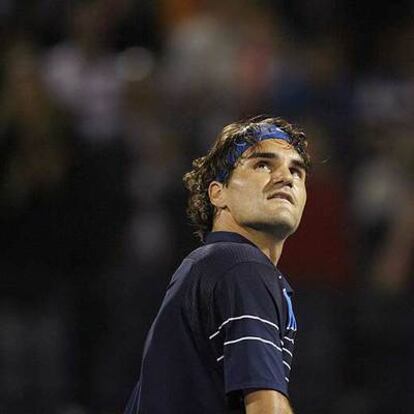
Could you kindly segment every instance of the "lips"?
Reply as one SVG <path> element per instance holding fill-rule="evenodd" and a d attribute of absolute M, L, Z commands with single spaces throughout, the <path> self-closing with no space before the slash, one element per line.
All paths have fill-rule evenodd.
<path fill-rule="evenodd" d="M 291 194 L 284 192 L 279 191 L 279 192 L 272 193 L 268 198 L 268 200 L 273 199 L 281 199 L 286 200 L 292 204 L 294 204 L 294 200 Z"/>

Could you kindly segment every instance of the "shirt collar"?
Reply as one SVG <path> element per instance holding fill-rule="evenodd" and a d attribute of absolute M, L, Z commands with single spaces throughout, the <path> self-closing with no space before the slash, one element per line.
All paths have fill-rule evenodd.
<path fill-rule="evenodd" d="M 205 245 L 221 242 L 231 242 L 236 243 L 249 244 L 260 250 L 255 244 L 243 236 L 237 233 L 224 231 L 217 231 L 208 233 L 204 240 Z M 286 279 L 279 270 L 275 267 L 276 272 L 277 271 L 278 275 L 282 277 L 283 284 L 286 288 L 288 292 L 294 292 L 292 288 Z M 262 253 L 264 257 L 268 260 L 268 262 L 274 266 L 270 259 Z"/>
<path fill-rule="evenodd" d="M 205 238 L 204 243 L 206 244 L 210 244 L 220 242 L 231 242 L 238 243 L 249 244 L 257 248 L 258 248 L 256 245 L 246 238 L 241 235 L 237 233 L 224 231 L 216 231 L 214 232 L 210 232 Z"/>

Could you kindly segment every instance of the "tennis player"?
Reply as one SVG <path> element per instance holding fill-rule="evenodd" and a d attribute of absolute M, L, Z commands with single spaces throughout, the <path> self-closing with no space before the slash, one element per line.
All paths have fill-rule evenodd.
<path fill-rule="evenodd" d="M 281 118 L 257 117 L 225 126 L 207 155 L 193 161 L 193 170 L 184 175 L 184 182 L 189 192 L 188 213 L 204 245 L 187 255 L 172 277 L 159 312 L 146 339 L 139 381 L 132 394 L 126 409 L 126 414 L 222 414 L 236 413 L 259 414 L 293 414 L 288 392 L 297 326 L 292 303 L 292 288 L 277 267 L 285 241 L 298 228 L 306 200 L 306 177 L 310 164 L 305 133 Z"/>

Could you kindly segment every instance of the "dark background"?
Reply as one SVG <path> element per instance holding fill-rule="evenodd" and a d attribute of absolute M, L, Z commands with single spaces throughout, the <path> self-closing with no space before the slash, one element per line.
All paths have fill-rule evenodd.
<path fill-rule="evenodd" d="M 414 348 L 413 265 L 414 203 L 412 190 L 414 167 L 414 1 L 344 1 L 313 0 L 247 1 L 166 0 L 150 1 L 116 0 L 45 0 L 33 1 L 1 0 L 0 5 L 0 241 L 0 413 L 101 414 L 120 413 L 138 376 L 143 342 L 175 266 L 197 243 L 185 216 L 186 194 L 180 179 L 194 157 L 202 155 L 225 124 L 258 112 L 281 116 L 302 126 L 308 133 L 315 168 L 309 180 L 309 201 L 300 230 L 288 241 L 280 267 L 295 288 L 299 330 L 291 391 L 296 413 L 377 414 L 414 412 Z"/>

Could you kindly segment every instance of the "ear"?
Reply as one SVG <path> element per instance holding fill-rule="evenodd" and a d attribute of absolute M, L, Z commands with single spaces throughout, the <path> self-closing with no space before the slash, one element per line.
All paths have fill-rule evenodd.
<path fill-rule="evenodd" d="M 220 182 L 216 181 L 212 181 L 209 186 L 208 191 L 210 201 L 213 206 L 217 208 L 225 208 L 226 206 L 226 190 L 224 184 Z"/>

